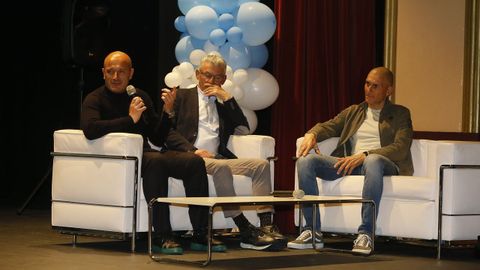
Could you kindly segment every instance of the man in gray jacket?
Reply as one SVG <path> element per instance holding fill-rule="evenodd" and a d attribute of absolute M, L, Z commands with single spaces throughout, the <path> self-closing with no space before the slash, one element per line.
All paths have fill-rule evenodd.
<path fill-rule="evenodd" d="M 353 105 L 347 108 L 331 120 L 317 124 L 304 135 L 304 139 L 297 153 L 297 163 L 299 186 L 307 195 L 318 195 L 317 177 L 327 181 L 334 180 L 346 175 L 365 175 L 362 197 L 374 201 L 377 209 L 375 214 L 371 204 L 365 202 L 362 206 L 362 222 L 358 229 L 358 236 L 354 243 L 353 251 L 359 253 L 367 255 L 372 252 L 372 236 L 373 232 L 372 215 L 377 215 L 383 190 L 383 175 L 413 175 L 413 165 L 410 150 L 413 132 L 411 119 L 409 110 L 401 105 L 392 104 L 388 98 L 394 91 L 394 77 L 392 72 L 384 67 L 376 67 L 369 72 L 364 85 L 365 101 L 357 105 Z M 313 220 L 311 206 L 304 207 L 303 211 L 306 222 L 305 230 L 295 240 L 288 243 L 289 248 L 301 249 L 312 248 L 312 238 L 315 234 L 316 247 L 323 247 L 322 235 L 320 229 L 320 215 L 317 209 L 316 228 L 313 228 Z M 338 145 L 330 156 L 320 153 L 317 143 L 331 137 L 339 137 Z"/>

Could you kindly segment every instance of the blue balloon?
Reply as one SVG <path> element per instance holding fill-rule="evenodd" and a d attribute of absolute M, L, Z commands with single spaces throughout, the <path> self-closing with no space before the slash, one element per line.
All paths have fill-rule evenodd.
<path fill-rule="evenodd" d="M 269 56 L 268 49 L 266 45 L 262 44 L 263 45 L 256 46 L 252 46 L 248 47 L 251 57 L 251 62 L 250 67 L 253 68 L 262 68 L 267 62 Z"/>
<path fill-rule="evenodd" d="M 185 16 L 179 16 L 175 19 L 174 24 L 175 28 L 180 32 L 186 32 L 185 20 Z"/>
<path fill-rule="evenodd" d="M 259 2 L 259 0 L 238 0 L 238 4 L 240 5 L 244 3 L 251 2 Z"/>
<path fill-rule="evenodd" d="M 219 27 L 225 31 L 226 31 L 234 25 L 234 17 L 232 14 L 228 13 L 223 13 L 225 14 L 221 14 L 218 19 Z"/>
<path fill-rule="evenodd" d="M 182 34 L 181 32 L 179 39 L 181 39 L 187 36 L 190 36 L 188 32 L 183 32 Z"/>
<path fill-rule="evenodd" d="M 225 60 L 227 64 L 234 70 L 241 68 L 248 68 L 251 62 L 249 50 L 243 43 L 239 43 L 233 44 L 227 41 L 223 46 L 221 46 L 219 51 L 222 56 Z"/>
<path fill-rule="evenodd" d="M 224 13 L 231 12 L 238 6 L 238 0 L 210 0 L 210 6 L 214 8 L 217 13 L 220 14 Z"/>
<path fill-rule="evenodd" d="M 257 46 L 262 44 L 269 40 L 273 35 L 275 31 L 276 27 L 276 20 L 274 14 L 270 8 L 263 3 L 255 2 L 248 2 L 242 4 L 239 9 L 237 14 L 236 21 L 236 25 L 242 29 L 243 33 L 243 41 L 246 45 L 253 46 Z"/>
<path fill-rule="evenodd" d="M 198 49 L 203 48 L 203 44 L 199 47 L 200 44 L 194 44 L 197 43 L 192 37 L 187 35 L 187 36 L 182 37 L 177 43 L 175 49 L 175 54 L 176 58 L 179 63 L 186 62 L 190 62 L 189 58 L 190 54 L 194 49 Z"/>
<path fill-rule="evenodd" d="M 216 46 L 220 46 L 224 44 L 226 41 L 226 35 L 224 31 L 222 29 L 218 28 L 216 29 L 214 29 L 210 34 L 209 39 L 212 44 Z"/>
<path fill-rule="evenodd" d="M 202 5 L 209 5 L 210 1 L 211 0 L 178 0 L 178 6 L 181 12 L 185 15 L 187 14 L 189 10 L 195 6 Z"/>
<path fill-rule="evenodd" d="M 194 48 L 197 49 L 202 49 L 206 41 L 207 40 L 198 39 L 192 36 L 191 37 L 191 42 Z"/>
<path fill-rule="evenodd" d="M 187 29 L 191 36 L 196 38 L 205 40 L 209 38 L 210 32 L 218 27 L 218 16 L 216 12 L 210 7 L 201 5 L 202 6 L 196 6 L 190 9 L 185 16 L 185 24 Z"/>
<path fill-rule="evenodd" d="M 234 26 L 229 29 L 226 34 L 228 41 L 232 43 L 237 43 L 241 42 L 243 35 L 242 29 L 236 26 Z"/>

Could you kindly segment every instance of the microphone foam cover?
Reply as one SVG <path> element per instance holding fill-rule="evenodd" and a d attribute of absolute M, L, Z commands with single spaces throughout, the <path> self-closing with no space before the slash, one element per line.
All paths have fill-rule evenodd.
<path fill-rule="evenodd" d="M 136 90 L 134 86 L 133 85 L 129 85 L 126 87 L 126 91 L 129 96 L 131 96 L 135 94 L 136 94 Z"/>
<path fill-rule="evenodd" d="M 304 197 L 305 193 L 304 191 L 300 189 L 297 189 L 293 191 L 292 196 L 297 199 L 302 199 Z"/>

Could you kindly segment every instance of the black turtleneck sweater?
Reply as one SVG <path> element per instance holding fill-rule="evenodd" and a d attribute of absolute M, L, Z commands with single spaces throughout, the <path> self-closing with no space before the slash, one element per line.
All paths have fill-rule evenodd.
<path fill-rule="evenodd" d="M 80 126 L 88 140 L 96 139 L 112 132 L 119 132 L 134 133 L 142 135 L 144 139 L 144 148 L 150 148 L 147 142 L 147 137 L 153 143 L 158 146 L 163 146 L 167 133 L 171 126 L 171 123 L 168 117 L 163 117 L 163 114 L 159 115 L 156 113 L 153 102 L 147 93 L 137 88 L 136 94 L 142 98 L 147 109 L 142 115 L 142 117 L 136 124 L 129 115 L 129 108 L 132 98 L 125 92 L 118 94 L 112 92 L 103 85 L 86 96 L 82 105 Z"/>

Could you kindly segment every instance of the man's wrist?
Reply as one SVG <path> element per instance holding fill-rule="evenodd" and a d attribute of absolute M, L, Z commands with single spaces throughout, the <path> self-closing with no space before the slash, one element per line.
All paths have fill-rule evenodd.
<path fill-rule="evenodd" d="M 168 116 L 168 118 L 174 118 L 175 116 L 175 111 L 170 111 L 172 112 L 165 111 L 165 112 Z"/>

